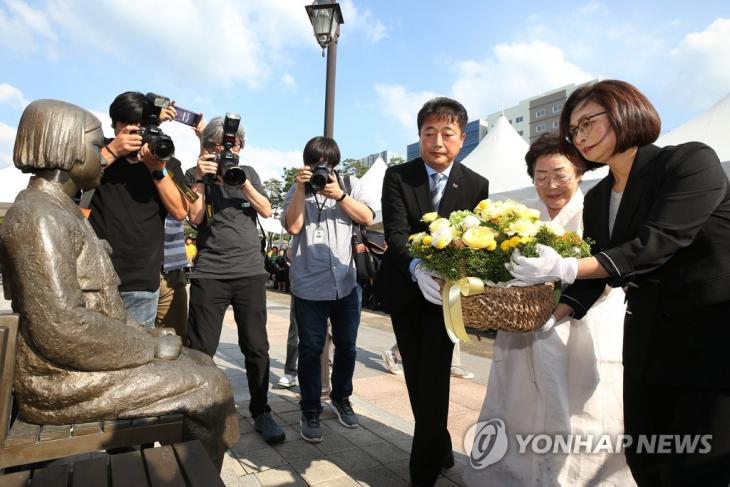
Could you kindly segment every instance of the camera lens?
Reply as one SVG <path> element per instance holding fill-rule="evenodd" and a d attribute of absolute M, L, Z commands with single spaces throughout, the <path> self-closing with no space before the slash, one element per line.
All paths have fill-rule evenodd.
<path fill-rule="evenodd" d="M 319 191 L 325 187 L 329 180 L 329 176 L 330 174 L 328 166 L 318 166 L 313 169 L 312 175 L 310 179 L 310 185 L 314 191 Z"/>
<path fill-rule="evenodd" d="M 174 153 L 174 145 L 171 139 L 167 136 L 161 136 L 154 139 L 150 141 L 150 148 L 153 154 L 157 159 L 162 160 L 169 160 Z"/>
<path fill-rule="evenodd" d="M 228 167 L 223 176 L 223 182 L 227 185 L 236 186 L 240 186 L 245 183 L 246 179 L 246 175 L 244 171 L 241 167 L 238 166 Z"/>

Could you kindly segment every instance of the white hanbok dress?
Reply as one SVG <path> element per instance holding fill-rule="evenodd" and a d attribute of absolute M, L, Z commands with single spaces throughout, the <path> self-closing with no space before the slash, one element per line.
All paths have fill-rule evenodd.
<path fill-rule="evenodd" d="M 481 469 L 468 465 L 463 476 L 466 486 L 631 486 L 635 484 L 622 452 L 611 453 L 617 438 L 623 433 L 622 367 L 622 344 L 625 307 L 623 290 L 608 288 L 582 320 L 564 319 L 550 330 L 525 333 L 498 332 L 485 400 L 480 415 L 480 423 L 498 418 L 504 422 L 508 443 L 506 454 L 497 462 Z M 597 453 L 575 452 L 564 454 L 558 446 L 558 453 L 537 453 L 529 446 L 520 454 L 517 434 L 579 435 L 585 440 L 588 436 L 611 435 L 611 448 L 602 448 Z M 569 202 L 553 220 L 568 230 L 582 233 L 583 195 L 579 188 Z M 543 220 L 550 220 L 545 205 L 539 200 L 528 205 L 541 210 Z M 535 443 L 542 449 L 548 444 L 543 441 Z"/>

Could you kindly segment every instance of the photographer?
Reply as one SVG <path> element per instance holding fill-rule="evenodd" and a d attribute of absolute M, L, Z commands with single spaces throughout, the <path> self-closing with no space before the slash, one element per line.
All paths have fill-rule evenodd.
<path fill-rule="evenodd" d="M 340 163 L 340 152 L 335 140 L 325 137 L 315 137 L 306 144 L 303 154 L 304 166 L 297 171 L 296 183 L 286 195 L 282 223 L 293 237 L 290 243 L 291 257 L 290 279 L 299 336 L 299 358 L 298 373 L 302 399 L 300 403 L 302 411 L 300 425 L 302 438 L 310 442 L 320 442 L 322 437 L 319 419 L 321 411 L 321 371 L 320 360 L 327 332 L 327 319 L 331 320 L 335 350 L 333 364 L 331 402 L 341 424 L 349 428 L 356 428 L 360 423 L 349 402 L 353 389 L 352 380 L 356 357 L 356 340 L 360 317 L 360 297 L 351 245 L 353 223 L 369 225 L 373 218 L 372 203 L 366 200 L 357 179 L 352 178 L 352 195 L 344 192 L 338 173 L 333 169 Z"/>
<path fill-rule="evenodd" d="M 228 306 L 232 305 L 238 330 L 239 344 L 245 358 L 245 366 L 251 400 L 249 408 L 255 423 L 255 428 L 269 445 L 285 440 L 285 434 L 272 417 L 267 401 L 269 378 L 269 346 L 266 327 L 267 318 L 265 285 L 268 279 L 256 226 L 257 214 L 267 218 L 272 213 L 271 206 L 255 170 L 249 166 L 238 166 L 238 155 L 244 144 L 244 129 L 238 125 L 241 118 L 234 114 L 227 114 L 225 120 L 220 117 L 212 119 L 204 129 L 201 136 L 201 154 L 196 166 L 186 171 L 186 177 L 193 190 L 200 196 L 190 207 L 189 216 L 191 223 L 198 226 L 198 254 L 196 264 L 191 276 L 188 333 L 191 348 L 200 350 L 213 357 L 218 346 L 224 315 Z M 237 182 L 230 178 L 236 176 Z"/>
<path fill-rule="evenodd" d="M 116 138 L 106 141 L 101 153 L 107 164 L 100 185 L 94 192 L 89 205 L 91 211 L 89 220 L 98 237 L 108 241 L 113 251 L 111 258 L 114 268 L 120 279 L 119 291 L 129 317 L 147 327 L 153 327 L 157 310 L 164 241 L 164 220 L 168 214 L 180 221 L 187 215 L 187 202 L 172 178 L 182 183 L 184 177 L 178 160 L 168 154 L 157 154 L 139 133 L 145 114 L 157 108 L 152 125 L 173 119 L 175 115 L 174 106 L 150 108 L 148 99 L 140 92 L 125 92 L 116 97 L 108 109 Z"/>

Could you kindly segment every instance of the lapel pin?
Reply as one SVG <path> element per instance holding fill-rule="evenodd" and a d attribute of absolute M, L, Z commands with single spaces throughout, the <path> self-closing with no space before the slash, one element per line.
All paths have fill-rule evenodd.
<path fill-rule="evenodd" d="M 452 182 L 452 187 L 454 188 L 458 188 L 458 184 L 454 182 L 453 184 Z"/>

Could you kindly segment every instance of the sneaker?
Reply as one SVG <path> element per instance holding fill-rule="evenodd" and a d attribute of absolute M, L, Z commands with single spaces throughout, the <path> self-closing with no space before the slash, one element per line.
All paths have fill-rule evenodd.
<path fill-rule="evenodd" d="M 359 419 L 352 409 L 349 399 L 346 398 L 338 401 L 332 399 L 330 403 L 338 417 L 339 422 L 344 426 L 351 429 L 360 426 Z"/>
<path fill-rule="evenodd" d="M 473 373 L 467 371 L 460 367 L 453 367 L 452 365 L 450 372 L 451 376 L 460 378 L 465 379 L 471 379 L 475 376 L 474 375 Z"/>
<path fill-rule="evenodd" d="M 318 443 L 322 441 L 322 432 L 320 424 L 319 414 L 319 410 L 303 410 L 300 422 L 300 435 L 305 441 L 313 443 Z"/>
<path fill-rule="evenodd" d="M 285 434 L 284 432 L 274 419 L 271 412 L 265 412 L 258 415 L 254 418 L 255 429 L 263 438 L 268 444 L 275 444 L 283 442 L 285 439 Z"/>
<path fill-rule="evenodd" d="M 284 374 L 278 381 L 278 387 L 283 388 L 289 388 L 298 384 L 297 376 L 292 375 L 288 374 Z"/>
<path fill-rule="evenodd" d="M 391 373 L 397 375 L 402 375 L 403 371 L 402 366 L 398 363 L 395 355 L 392 351 L 388 350 L 381 353 L 386 369 Z"/>

